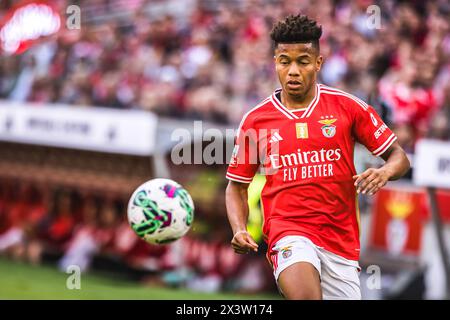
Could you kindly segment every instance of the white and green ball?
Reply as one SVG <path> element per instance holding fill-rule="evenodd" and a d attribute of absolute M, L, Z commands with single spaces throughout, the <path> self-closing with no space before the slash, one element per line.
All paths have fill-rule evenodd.
<path fill-rule="evenodd" d="M 158 178 L 146 182 L 138 187 L 132 195 L 128 204 L 128 221 L 131 227 L 139 237 L 148 242 L 154 244 L 165 244 L 177 240 L 186 234 L 189 230 L 192 224 L 194 216 L 194 204 L 192 199 L 188 192 L 178 183 L 169 179 L 162 179 Z"/>

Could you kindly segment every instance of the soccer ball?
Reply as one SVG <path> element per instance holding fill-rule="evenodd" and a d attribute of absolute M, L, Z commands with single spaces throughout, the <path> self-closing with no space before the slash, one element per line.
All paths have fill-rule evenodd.
<path fill-rule="evenodd" d="M 141 239 L 153 244 L 166 244 L 174 241 L 185 235 L 189 230 L 194 218 L 194 206 L 192 198 L 184 188 L 173 180 L 157 178 L 146 182 L 138 187 L 132 195 L 129 201 L 127 213 L 130 226 Z"/>

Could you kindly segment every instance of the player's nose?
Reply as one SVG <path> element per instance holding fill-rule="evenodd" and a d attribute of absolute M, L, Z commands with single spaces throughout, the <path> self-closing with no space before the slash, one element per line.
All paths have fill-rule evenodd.
<path fill-rule="evenodd" d="M 291 63 L 291 64 L 288 71 L 288 75 L 291 77 L 299 76 L 300 74 L 299 68 L 296 63 Z"/>

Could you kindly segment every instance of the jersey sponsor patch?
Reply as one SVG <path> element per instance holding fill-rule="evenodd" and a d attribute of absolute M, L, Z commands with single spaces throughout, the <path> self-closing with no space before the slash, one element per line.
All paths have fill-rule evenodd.
<path fill-rule="evenodd" d="M 297 139 L 307 139 L 308 137 L 308 128 L 307 123 L 296 123 L 296 135 Z"/>

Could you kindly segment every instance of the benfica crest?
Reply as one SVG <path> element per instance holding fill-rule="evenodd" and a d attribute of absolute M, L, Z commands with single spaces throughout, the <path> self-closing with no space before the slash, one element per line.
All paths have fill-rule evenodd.
<path fill-rule="evenodd" d="M 325 126 L 322 126 L 322 132 L 325 137 L 330 138 L 334 136 L 336 132 L 336 127 L 333 123 L 337 121 L 337 119 L 325 119 L 317 121 Z"/>
<path fill-rule="evenodd" d="M 285 259 L 289 258 L 292 254 L 292 249 L 291 251 L 292 246 L 286 246 L 288 247 L 281 248 L 282 256 Z"/>

